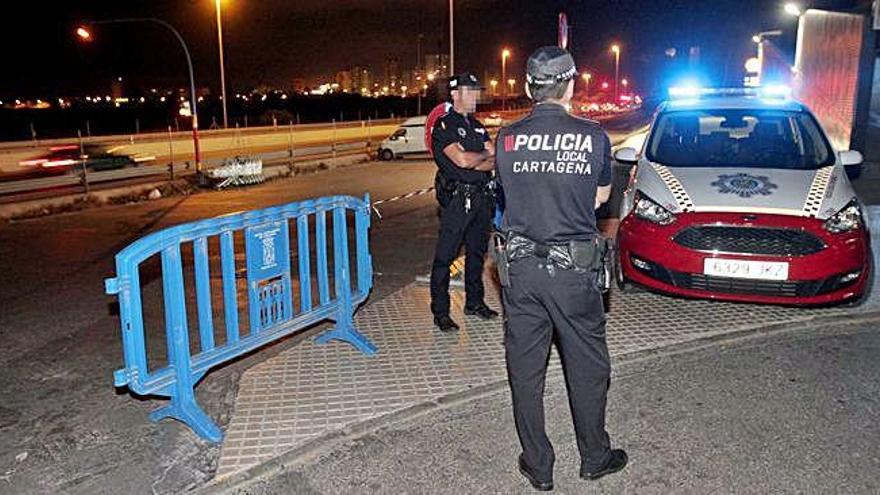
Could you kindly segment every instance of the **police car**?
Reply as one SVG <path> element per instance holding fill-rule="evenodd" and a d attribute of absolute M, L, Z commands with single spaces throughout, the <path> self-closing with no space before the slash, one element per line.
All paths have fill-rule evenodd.
<path fill-rule="evenodd" d="M 847 176 L 846 167 L 860 165 L 863 156 L 856 151 L 835 151 L 818 121 L 804 105 L 790 98 L 785 88 L 699 90 L 691 87 L 670 90 L 671 99 L 660 105 L 641 150 L 620 147 L 613 156 L 620 163 L 635 164 L 623 199 L 617 243 L 616 276 L 619 287 L 626 289 L 632 282 L 660 292 L 683 296 L 736 301 L 802 305 L 814 305 L 863 300 L 871 284 L 871 253 L 865 212 Z"/>

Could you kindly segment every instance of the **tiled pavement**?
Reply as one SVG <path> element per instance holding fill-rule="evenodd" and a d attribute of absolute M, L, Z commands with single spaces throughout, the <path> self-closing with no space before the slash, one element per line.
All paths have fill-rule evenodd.
<path fill-rule="evenodd" d="M 233 416 L 227 430 L 218 470 L 219 478 L 259 464 L 322 434 L 443 396 L 506 379 L 500 320 L 485 322 L 462 315 L 463 292 L 453 291 L 453 316 L 463 326 L 457 335 L 442 335 L 432 327 L 427 286 L 413 284 L 380 301 L 363 307 L 356 316 L 356 325 L 381 349 L 376 357 L 366 357 L 347 344 L 335 342 L 328 345 L 302 344 L 249 369 L 242 378 Z M 613 357 L 775 323 L 794 323 L 822 316 L 833 316 L 856 311 L 844 308 L 806 309 L 684 300 L 643 292 L 631 294 L 613 294 L 607 329 L 609 348 Z M 496 291 L 489 290 L 489 305 L 500 308 Z M 872 300 L 857 311 L 877 310 L 880 304 Z M 555 352 L 550 366 L 559 366 Z"/>

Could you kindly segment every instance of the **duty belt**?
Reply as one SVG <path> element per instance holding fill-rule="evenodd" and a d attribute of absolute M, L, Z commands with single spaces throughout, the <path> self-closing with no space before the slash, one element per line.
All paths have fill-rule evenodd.
<path fill-rule="evenodd" d="M 466 213 L 469 213 L 471 209 L 471 198 L 478 195 L 490 195 L 492 191 L 488 183 L 484 184 L 476 184 L 456 182 L 452 194 L 453 196 L 460 195 L 464 197 L 464 209 Z"/>
<path fill-rule="evenodd" d="M 510 263 L 523 259 L 533 257 L 545 259 L 549 265 L 565 270 L 598 270 L 602 265 L 606 250 L 605 240 L 597 236 L 589 240 L 570 241 L 566 243 L 559 243 L 543 244 L 516 233 L 510 233 L 506 241 L 506 254 Z"/>

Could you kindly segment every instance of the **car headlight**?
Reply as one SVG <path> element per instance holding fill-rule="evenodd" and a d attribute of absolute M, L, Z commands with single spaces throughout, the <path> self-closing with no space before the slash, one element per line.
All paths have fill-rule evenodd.
<path fill-rule="evenodd" d="M 675 215 L 665 208 L 643 194 L 639 191 L 635 206 L 635 213 L 637 217 L 661 225 L 668 225 L 673 223 L 676 219 Z"/>
<path fill-rule="evenodd" d="M 862 228 L 864 224 L 862 212 L 857 200 L 853 199 L 850 203 L 834 215 L 825 221 L 824 226 L 827 231 L 834 234 L 848 232 Z"/>

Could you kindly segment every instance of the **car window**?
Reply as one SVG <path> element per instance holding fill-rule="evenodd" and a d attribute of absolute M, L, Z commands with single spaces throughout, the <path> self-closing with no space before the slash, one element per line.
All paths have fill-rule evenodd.
<path fill-rule="evenodd" d="M 726 110 L 672 111 L 661 114 L 654 125 L 647 149 L 647 159 L 664 165 L 686 167 L 716 166 L 798 169 L 814 169 L 834 164 L 834 153 L 826 138 L 813 117 L 806 112 L 771 110 Z"/>
<path fill-rule="evenodd" d="M 407 132 L 406 128 L 398 128 L 393 134 L 391 137 L 392 139 L 396 139 L 404 136 L 408 133 Z"/>

